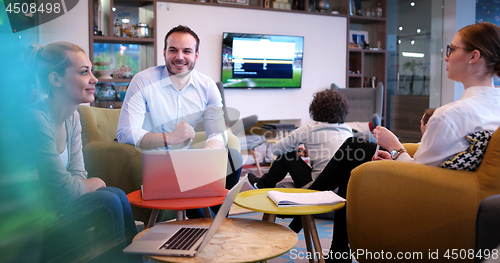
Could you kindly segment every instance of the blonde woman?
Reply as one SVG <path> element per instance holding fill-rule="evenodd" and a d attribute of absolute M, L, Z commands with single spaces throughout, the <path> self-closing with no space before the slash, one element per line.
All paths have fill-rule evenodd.
<path fill-rule="evenodd" d="M 55 42 L 42 46 L 33 44 L 28 47 L 25 58 L 27 65 L 34 70 L 37 78 L 38 89 L 47 96 L 27 107 L 23 127 L 26 131 L 30 149 L 26 154 L 38 171 L 42 201 L 45 213 L 42 261 L 67 262 L 85 262 L 89 261 L 102 262 L 141 262 L 139 257 L 126 257 L 121 251 L 131 240 L 137 232 L 129 203 L 123 191 L 112 187 L 107 187 L 104 181 L 99 178 L 88 178 L 84 166 L 81 138 L 81 127 L 77 108 L 80 103 L 88 103 L 94 100 L 94 91 L 97 80 L 92 73 L 92 64 L 84 52 L 79 46 L 66 42 Z M 93 240 L 85 234 L 91 227 L 95 227 Z"/>

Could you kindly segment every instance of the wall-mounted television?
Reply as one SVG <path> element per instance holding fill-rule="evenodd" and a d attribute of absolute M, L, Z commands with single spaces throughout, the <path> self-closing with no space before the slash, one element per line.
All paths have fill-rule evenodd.
<path fill-rule="evenodd" d="M 298 36 L 292 36 L 261 34 L 235 33 L 224 32 L 222 43 L 222 57 L 221 78 L 224 88 L 301 88 L 304 37 Z"/>

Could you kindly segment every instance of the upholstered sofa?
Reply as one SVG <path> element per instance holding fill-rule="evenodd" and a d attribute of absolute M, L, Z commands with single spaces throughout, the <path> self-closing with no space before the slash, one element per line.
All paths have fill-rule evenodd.
<path fill-rule="evenodd" d="M 119 143 L 115 141 L 120 109 L 110 109 L 91 107 L 82 105 L 77 108 L 80 115 L 82 127 L 82 139 L 84 160 L 86 169 L 90 177 L 98 177 L 104 180 L 107 185 L 122 189 L 127 194 L 135 190 L 139 190 L 142 183 L 142 153 L 136 149 L 134 145 Z M 151 210 L 142 208 L 132 207 L 135 219 L 145 222 L 149 219 Z M 205 144 L 201 141 L 207 140 L 204 132 L 197 132 L 195 138 L 192 143 L 193 147 L 201 147 Z M 229 134 L 228 143 L 228 147 L 236 150 L 240 153 L 240 145 L 236 136 Z M 175 213 L 171 211 L 161 211 L 157 220 L 164 220 L 175 218 Z"/>
<path fill-rule="evenodd" d="M 439 252 L 434 254 L 440 258 L 434 262 L 443 262 L 447 251 L 451 257 L 452 249 L 458 249 L 454 252 L 462 253 L 458 258 L 450 261 L 460 261 L 460 257 L 464 258 L 464 252 L 473 250 L 475 245 L 475 231 L 476 215 L 480 203 L 484 198 L 500 193 L 500 134 L 499 129 L 493 134 L 481 164 L 477 171 L 459 171 L 405 162 L 381 161 L 364 163 L 352 171 L 347 193 L 347 226 L 351 249 L 355 252 L 358 248 L 371 253 L 384 251 L 385 255 L 390 252 L 394 258 L 398 252 L 420 252 L 423 258 L 429 260 L 429 253 Z M 387 260 L 362 257 L 358 258 L 359 262 L 386 262 Z M 419 145 L 413 144 L 404 144 L 412 155 Z M 473 262 L 469 255 L 461 261 Z"/>

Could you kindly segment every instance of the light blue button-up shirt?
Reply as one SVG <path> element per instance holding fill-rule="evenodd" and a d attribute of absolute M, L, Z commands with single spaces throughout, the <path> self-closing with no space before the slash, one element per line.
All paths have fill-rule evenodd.
<path fill-rule="evenodd" d="M 165 65 L 149 68 L 137 74 L 132 80 L 127 91 L 122 108 L 118 125 L 117 138 L 118 142 L 139 146 L 144 135 L 149 132 L 158 133 L 169 133 L 173 132 L 177 124 L 184 121 L 194 127 L 202 119 L 209 138 L 207 142 L 213 139 L 221 140 L 225 145 L 227 140 L 221 135 L 225 130 L 225 126 L 222 108 L 222 98 L 214 81 L 205 75 L 193 70 L 187 86 L 180 91 L 173 85 Z"/>

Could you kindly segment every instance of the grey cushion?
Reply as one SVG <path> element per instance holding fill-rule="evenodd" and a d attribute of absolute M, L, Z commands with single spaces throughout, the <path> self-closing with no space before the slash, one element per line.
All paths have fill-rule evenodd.
<path fill-rule="evenodd" d="M 247 150 L 252 149 L 260 145 L 265 141 L 263 137 L 264 136 L 256 135 L 248 135 L 243 139 L 244 138 L 240 138 L 240 142 L 241 150 Z"/>

